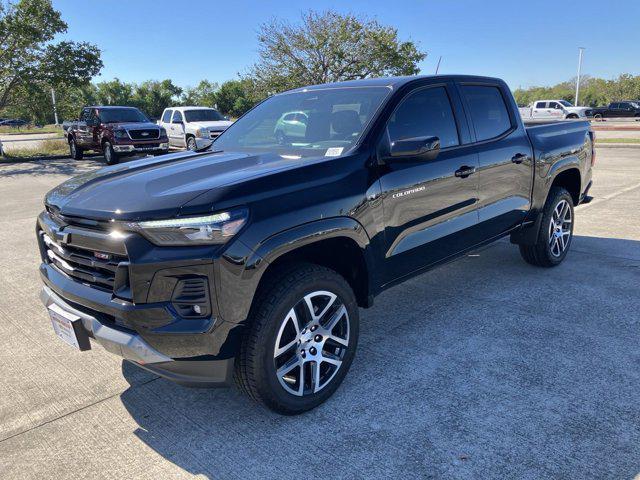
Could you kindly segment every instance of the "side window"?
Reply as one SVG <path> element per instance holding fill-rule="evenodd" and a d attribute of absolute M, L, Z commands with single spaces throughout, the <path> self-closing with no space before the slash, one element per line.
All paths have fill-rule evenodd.
<path fill-rule="evenodd" d="M 560 104 L 559 104 L 556 102 L 550 102 L 549 104 L 549 108 L 556 109 L 561 109 Z"/>
<path fill-rule="evenodd" d="M 629 103 L 620 103 L 619 106 L 620 109 L 626 109 L 630 107 Z"/>
<path fill-rule="evenodd" d="M 535 108 L 542 109 L 546 108 L 546 102 L 537 102 L 535 106 Z"/>
<path fill-rule="evenodd" d="M 288 113 L 290 114 L 286 114 L 283 118 L 283 121 L 290 122 L 294 121 L 295 117 L 295 114 L 293 113 Z"/>
<path fill-rule="evenodd" d="M 170 123 L 171 120 L 172 110 L 170 109 L 166 110 L 165 111 L 161 120 L 164 123 Z"/>
<path fill-rule="evenodd" d="M 611 109 L 619 109 L 619 103 L 612 103 L 610 106 Z"/>
<path fill-rule="evenodd" d="M 173 118 L 172 123 L 184 122 L 183 121 L 183 117 L 180 111 L 175 111 L 173 115 Z"/>
<path fill-rule="evenodd" d="M 98 123 L 101 121 L 99 114 L 99 111 L 96 109 L 92 109 L 90 112 L 89 116 L 89 120 L 93 122 L 94 121 Z"/>
<path fill-rule="evenodd" d="M 88 108 L 84 108 L 81 113 L 80 119 L 78 120 L 85 122 L 89 120 L 91 110 Z"/>
<path fill-rule="evenodd" d="M 459 145 L 459 137 L 453 111 L 445 87 L 423 88 L 411 94 L 404 99 L 390 119 L 387 127 L 391 142 L 403 139 L 427 136 L 439 136 L 441 147 L 444 148 Z"/>
<path fill-rule="evenodd" d="M 512 128 L 512 125 L 508 110 L 501 92 L 499 88 L 491 86 L 487 86 L 463 85 L 461 89 L 469 107 L 470 113 L 476 133 L 477 141 L 482 141 L 497 137 L 503 134 Z"/>

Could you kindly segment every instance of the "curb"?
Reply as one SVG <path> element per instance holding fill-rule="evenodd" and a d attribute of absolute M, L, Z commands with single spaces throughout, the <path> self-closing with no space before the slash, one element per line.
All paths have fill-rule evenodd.
<path fill-rule="evenodd" d="M 640 143 L 600 143 L 596 141 L 595 143 L 595 147 L 598 148 L 623 148 L 640 149 Z"/>
<path fill-rule="evenodd" d="M 57 160 L 62 159 L 69 158 L 68 154 L 63 155 L 45 156 L 27 157 L 23 158 L 7 157 L 0 157 L 0 165 L 5 164 L 27 163 L 30 162 L 46 160 Z"/>

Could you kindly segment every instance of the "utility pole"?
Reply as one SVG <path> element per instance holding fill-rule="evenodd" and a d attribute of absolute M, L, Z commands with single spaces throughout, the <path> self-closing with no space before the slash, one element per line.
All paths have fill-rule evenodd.
<path fill-rule="evenodd" d="M 51 88 L 51 94 L 53 106 L 54 116 L 55 121 L 55 125 L 57 125 L 59 124 L 57 112 L 56 101 L 55 92 L 53 88 Z"/>
<path fill-rule="evenodd" d="M 580 80 L 581 74 L 581 70 L 583 58 L 583 53 L 585 49 L 584 47 L 579 47 L 579 57 L 577 75 L 576 85 L 575 102 L 574 101 L 575 106 L 578 106 L 579 96 Z"/>
<path fill-rule="evenodd" d="M 437 76 L 439 69 L 440 65 L 442 57 L 443 56 L 440 56 L 438 61 L 435 73 Z"/>

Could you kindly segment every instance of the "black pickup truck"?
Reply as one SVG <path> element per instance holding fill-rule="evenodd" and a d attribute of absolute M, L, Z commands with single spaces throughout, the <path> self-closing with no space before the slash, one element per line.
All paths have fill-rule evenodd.
<path fill-rule="evenodd" d="M 621 101 L 611 103 L 606 107 L 597 107 L 592 109 L 592 114 L 595 119 L 610 118 L 633 117 L 640 118 L 640 102 L 634 101 Z"/>
<path fill-rule="evenodd" d="M 42 297 L 58 336 L 83 351 L 94 342 L 144 368 L 182 384 L 200 386 L 228 385 L 233 377 L 244 392 L 275 410 L 289 415 L 311 409 L 327 399 L 343 380 L 354 358 L 359 332 L 359 307 L 368 308 L 382 290 L 508 234 L 529 264 L 550 268 L 562 262 L 571 246 L 575 206 L 587 199 L 595 159 L 593 137 L 587 122 L 561 122 L 524 127 L 507 84 L 496 78 L 442 75 L 365 80 L 307 87 L 275 95 L 251 110 L 221 135 L 207 153 L 186 152 L 104 168 L 70 179 L 48 193 L 36 226 L 41 256 Z M 276 135 L 278 121 L 289 112 L 305 112 L 304 127 L 292 137 Z"/>

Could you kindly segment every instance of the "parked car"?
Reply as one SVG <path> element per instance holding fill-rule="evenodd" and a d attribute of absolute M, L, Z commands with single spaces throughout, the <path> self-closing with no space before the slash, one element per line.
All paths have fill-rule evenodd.
<path fill-rule="evenodd" d="M 36 227 L 41 256 L 42 299 L 59 337 L 83 351 L 94 342 L 149 371 L 186 385 L 227 386 L 234 375 L 242 391 L 280 413 L 293 414 L 308 410 L 328 399 L 342 382 L 354 358 L 359 332 L 359 307 L 368 308 L 382 291 L 481 245 L 509 235 L 527 263 L 550 268 L 563 262 L 572 243 L 575 205 L 587 200 L 595 157 L 589 122 L 553 122 L 525 128 L 507 84 L 500 79 L 440 74 L 436 76 L 370 79 L 301 88 L 271 97 L 243 116 L 218 138 L 209 152 L 175 154 L 167 158 L 129 163 L 126 169 L 110 167 L 69 180 L 48 193 Z M 308 119 L 304 135 L 279 143 L 275 137 L 277 121 L 289 112 L 304 112 Z"/>
<path fill-rule="evenodd" d="M 301 111 L 296 112 L 287 112 L 280 117 L 276 123 L 274 130 L 274 136 L 278 143 L 284 143 L 290 139 L 299 138 L 304 138 L 306 130 L 308 117 L 306 113 Z"/>
<path fill-rule="evenodd" d="M 0 121 L 0 126 L 4 126 L 16 128 L 28 125 L 28 122 L 24 120 L 18 119 L 5 119 L 7 120 Z"/>
<path fill-rule="evenodd" d="M 519 108 L 520 114 L 524 120 L 533 119 L 540 119 L 544 120 L 551 119 L 574 119 L 591 117 L 593 113 L 592 109 L 588 107 L 576 107 L 566 100 L 539 100 L 531 103 L 528 107 L 523 108 Z"/>
<path fill-rule="evenodd" d="M 595 119 L 607 118 L 630 117 L 636 117 L 640 118 L 640 102 L 634 101 L 623 101 L 610 103 L 608 107 L 597 107 L 593 109 L 593 115 Z"/>
<path fill-rule="evenodd" d="M 85 151 L 90 150 L 102 152 L 108 165 L 116 164 L 122 156 L 144 153 L 157 155 L 167 153 L 168 149 L 168 139 L 165 129 L 153 123 L 137 108 L 118 106 L 91 106 L 82 108 L 79 120 L 68 125 L 66 132 L 66 137 L 69 144 L 71 157 L 75 159 L 82 159 Z"/>
<path fill-rule="evenodd" d="M 213 142 L 227 127 L 233 123 L 213 108 L 192 106 L 187 106 L 183 107 L 172 107 L 165 109 L 161 118 L 159 124 L 167 130 L 169 137 L 169 141 L 171 146 L 187 148 L 190 150 L 200 150 L 209 147 Z"/>

